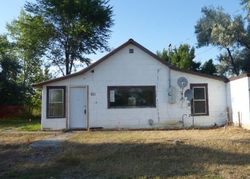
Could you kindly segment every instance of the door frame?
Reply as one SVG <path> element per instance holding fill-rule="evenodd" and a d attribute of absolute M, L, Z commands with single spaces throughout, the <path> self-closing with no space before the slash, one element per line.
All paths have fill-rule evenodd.
<path fill-rule="evenodd" d="M 87 85 L 82 85 L 84 86 L 78 85 L 75 86 L 70 86 L 68 89 L 68 111 L 67 109 L 68 113 L 67 125 L 67 129 L 71 129 L 70 127 L 70 123 L 69 119 L 70 121 L 71 109 L 71 105 L 70 107 L 71 100 L 70 98 L 71 88 L 84 88 L 82 89 L 86 88 L 86 91 L 87 95 L 86 93 L 87 98 L 86 101 L 87 99 L 86 104 L 86 121 L 85 119 L 86 123 L 85 124 L 86 128 L 82 128 L 85 129 L 89 130 L 89 86 Z"/>

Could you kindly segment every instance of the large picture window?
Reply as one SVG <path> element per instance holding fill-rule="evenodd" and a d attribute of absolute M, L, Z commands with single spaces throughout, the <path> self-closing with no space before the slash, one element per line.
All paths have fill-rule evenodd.
<path fill-rule="evenodd" d="M 191 84 L 191 88 L 193 91 L 193 97 L 191 109 L 192 113 L 192 115 L 207 115 L 209 114 L 208 107 L 208 95 L 207 84 Z"/>
<path fill-rule="evenodd" d="M 47 87 L 47 118 L 61 118 L 65 117 L 65 87 Z"/>
<path fill-rule="evenodd" d="M 155 107 L 156 105 L 156 97 L 155 86 L 109 86 L 108 89 L 108 108 L 126 108 L 145 107 Z"/>

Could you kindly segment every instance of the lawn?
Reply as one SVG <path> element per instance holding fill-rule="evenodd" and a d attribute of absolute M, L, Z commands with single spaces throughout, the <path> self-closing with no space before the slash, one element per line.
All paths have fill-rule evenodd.
<path fill-rule="evenodd" d="M 24 137 L 16 136 L 18 139 L 9 141 L 1 139 L 8 137 L 0 135 L 0 173 L 0 178 L 163 178 L 167 177 L 174 178 L 246 178 L 250 177 L 250 131 L 245 130 L 238 128 L 231 127 L 224 129 L 225 128 L 206 130 L 182 130 L 160 131 L 94 131 L 90 132 L 84 131 L 73 134 L 70 139 L 64 142 L 60 149 L 47 149 L 39 150 L 30 148 L 29 143 L 37 139 L 36 137 L 48 137 L 39 135 L 28 140 Z"/>
<path fill-rule="evenodd" d="M 7 131 L 37 131 L 41 130 L 41 126 L 40 121 L 39 119 L 34 119 L 30 121 L 29 119 L 0 119 L 0 132 Z"/>

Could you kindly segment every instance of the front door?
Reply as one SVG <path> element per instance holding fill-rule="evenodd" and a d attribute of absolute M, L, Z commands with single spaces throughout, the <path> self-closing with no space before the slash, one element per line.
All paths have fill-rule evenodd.
<path fill-rule="evenodd" d="M 87 120 L 87 87 L 71 87 L 70 90 L 70 94 L 69 98 L 70 104 L 70 109 L 69 114 L 70 112 L 69 126 L 71 129 L 75 129 L 86 128 Z"/>

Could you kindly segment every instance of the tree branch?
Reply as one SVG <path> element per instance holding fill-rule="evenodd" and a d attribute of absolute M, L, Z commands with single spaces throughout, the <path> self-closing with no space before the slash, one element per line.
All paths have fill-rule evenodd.
<path fill-rule="evenodd" d="M 239 69 L 238 71 L 236 64 L 235 63 L 235 61 L 233 57 L 229 48 L 227 47 L 226 49 L 228 53 L 229 57 L 230 58 L 233 69 L 233 71 L 238 77 L 239 73 Z"/>
<path fill-rule="evenodd" d="M 53 63 L 56 64 L 56 65 L 59 69 L 61 72 L 64 77 L 65 75 L 65 74 L 63 70 L 59 64 L 60 63 L 58 63 L 54 60 L 53 59 Z"/>

